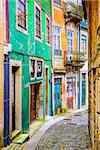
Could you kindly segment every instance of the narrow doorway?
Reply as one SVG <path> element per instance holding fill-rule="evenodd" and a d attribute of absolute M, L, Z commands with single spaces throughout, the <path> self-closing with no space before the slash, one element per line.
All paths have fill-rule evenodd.
<path fill-rule="evenodd" d="M 67 80 L 67 103 L 68 109 L 73 109 L 74 107 L 75 100 L 76 96 L 76 83 L 75 85 L 76 81 L 75 77 L 68 77 Z"/>
<path fill-rule="evenodd" d="M 60 78 L 56 78 L 55 81 L 55 115 L 57 112 L 57 108 L 61 108 L 61 87 L 62 79 Z"/>
<path fill-rule="evenodd" d="M 48 114 L 48 68 L 46 68 L 46 117 Z"/>
<path fill-rule="evenodd" d="M 18 68 L 19 67 L 12 67 L 12 131 L 16 130 L 16 114 L 15 116 L 16 112 L 16 72 Z"/>
<path fill-rule="evenodd" d="M 37 118 L 41 117 L 42 111 L 41 112 L 42 108 L 42 83 L 35 83 L 37 84 L 32 84 L 30 87 L 31 90 L 30 93 L 31 91 L 30 96 L 30 123 L 31 125 L 33 121 Z"/>
<path fill-rule="evenodd" d="M 86 74 L 84 73 L 82 73 L 82 105 L 83 107 L 86 103 Z"/>
<path fill-rule="evenodd" d="M 30 101 L 31 99 L 30 104 L 30 123 L 32 123 L 32 121 L 36 119 L 36 95 L 35 91 L 36 93 L 35 88 L 36 88 L 35 85 L 31 85 L 30 90 L 31 88 L 31 97 Z"/>

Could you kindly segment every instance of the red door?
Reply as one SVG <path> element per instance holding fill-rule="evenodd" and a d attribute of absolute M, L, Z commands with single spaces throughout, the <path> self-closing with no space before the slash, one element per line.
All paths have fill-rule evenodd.
<path fill-rule="evenodd" d="M 31 85 L 31 92 L 30 105 L 30 123 L 32 123 L 36 118 L 36 104 L 35 91 L 35 85 Z"/>

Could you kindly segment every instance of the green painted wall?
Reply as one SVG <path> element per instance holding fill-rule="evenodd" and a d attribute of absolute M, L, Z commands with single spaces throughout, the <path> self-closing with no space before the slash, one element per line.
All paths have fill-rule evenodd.
<path fill-rule="evenodd" d="M 40 42 L 36 41 L 34 35 L 35 28 L 34 30 L 34 2 L 36 1 L 30 0 L 29 0 L 28 5 L 28 33 L 27 35 L 21 32 L 16 29 L 16 1 L 18 0 L 9 0 L 9 24 L 10 38 L 10 42 L 12 45 L 12 51 L 10 54 L 10 59 L 17 60 L 21 60 L 22 64 L 22 125 L 23 131 L 29 129 L 29 113 L 27 112 L 31 111 L 29 109 L 29 98 L 30 94 L 29 91 L 29 87 L 24 86 L 29 83 L 33 83 L 38 82 L 38 79 L 33 80 L 32 82 L 30 79 L 30 65 L 29 67 L 30 61 L 30 56 L 34 56 L 39 58 L 43 58 L 44 62 L 45 65 L 46 63 L 49 67 L 49 80 L 51 76 L 51 58 L 50 45 L 49 47 L 46 43 L 46 13 L 43 9 L 42 12 L 42 39 L 44 39 Z M 50 109 L 49 110 L 49 114 L 51 114 L 51 88 L 49 83 L 49 105 Z M 44 105 L 45 101 L 45 88 L 43 85 L 43 117 L 45 116 L 44 113 L 45 109 Z M 42 6 L 46 8 L 44 9 L 48 12 L 50 12 L 50 3 L 48 3 L 48 7 L 46 7 L 45 6 L 46 2 L 45 4 L 43 0 L 41 2 Z M 45 82 L 45 74 L 41 80 Z M 43 66 L 43 71 L 44 69 L 44 64 Z"/>

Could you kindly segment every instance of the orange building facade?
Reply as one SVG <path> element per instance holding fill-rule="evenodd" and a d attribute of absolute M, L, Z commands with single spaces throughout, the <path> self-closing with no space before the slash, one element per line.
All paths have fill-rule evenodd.
<path fill-rule="evenodd" d="M 66 100 L 66 89 L 65 84 L 66 80 L 65 76 L 66 78 L 66 70 L 64 64 L 64 59 L 67 53 L 67 41 L 66 36 L 65 23 L 63 11 L 64 7 L 63 8 L 64 4 L 63 1 L 54 1 L 53 6 L 53 25 L 54 23 L 53 28 L 53 58 L 54 64 L 53 62 L 54 76 L 54 109 L 56 114 L 57 112 L 57 108 L 59 108 L 60 107 L 62 111 L 66 109 L 67 109 Z"/>

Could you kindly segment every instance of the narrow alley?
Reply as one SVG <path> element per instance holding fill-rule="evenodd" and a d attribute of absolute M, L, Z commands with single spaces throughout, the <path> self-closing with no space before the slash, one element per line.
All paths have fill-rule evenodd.
<path fill-rule="evenodd" d="M 88 113 L 86 109 L 85 111 L 74 113 L 70 113 L 70 115 L 66 114 L 63 117 L 62 115 L 63 119 L 53 125 L 47 129 L 47 130 L 43 135 L 40 140 L 39 143 L 35 144 L 34 145 L 35 141 L 38 141 L 37 137 L 33 136 L 33 140 L 32 138 L 31 141 L 28 142 L 28 150 L 47 150 L 87 150 L 89 149 L 88 136 Z M 45 131 L 46 125 L 45 128 L 40 129 L 41 131 L 39 132 L 38 130 L 38 136 L 39 134 L 41 135 L 43 131 L 44 129 Z"/>

